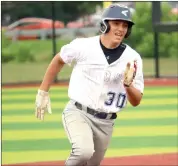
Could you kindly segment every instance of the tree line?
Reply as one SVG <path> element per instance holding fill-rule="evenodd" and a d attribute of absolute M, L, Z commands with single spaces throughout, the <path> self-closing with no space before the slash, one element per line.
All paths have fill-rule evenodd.
<path fill-rule="evenodd" d="M 46 1 L 36 1 L 38 2 L 30 1 L 17 1 L 19 2 L 13 1 L 2 1 L 1 4 L 1 16 L 2 20 L 8 17 L 10 18 L 10 22 L 12 22 L 25 17 L 39 17 L 52 19 L 52 3 L 54 3 L 55 14 L 56 20 L 59 20 L 64 22 L 65 24 L 69 21 L 75 20 L 79 17 L 83 15 L 94 13 L 97 5 L 102 6 L 102 1 L 95 1 L 91 2 L 87 1 L 52 1 L 54 2 Z"/>
<path fill-rule="evenodd" d="M 154 39 L 153 32 L 154 32 L 152 24 L 152 3 L 150 2 L 138 2 L 135 7 L 135 11 L 133 15 L 133 20 L 135 24 L 132 29 L 132 33 L 128 39 L 124 41 L 132 47 L 136 49 L 142 56 L 143 57 L 147 58 L 151 58 L 153 57 L 154 45 Z M 56 14 L 58 14 L 58 18 L 61 17 L 65 18 L 67 20 L 73 19 L 78 17 L 79 15 L 89 13 L 93 11 L 95 7 L 98 2 L 81 2 L 83 1 L 77 2 L 67 2 L 67 0 L 64 4 L 64 2 L 56 2 Z M 177 32 L 171 32 L 169 33 L 160 33 L 159 36 L 159 53 L 161 57 L 177 57 L 178 53 L 178 48 L 177 50 L 178 43 Z M 162 14 L 161 21 L 170 22 L 177 22 L 178 15 L 175 15 L 170 12 L 171 10 L 171 6 L 166 2 L 162 2 L 161 6 L 162 10 Z M 37 12 L 39 15 L 37 16 L 45 16 L 49 18 L 51 13 L 51 8 L 49 7 L 44 10 L 44 6 L 48 4 L 50 5 L 50 2 L 39 2 L 39 6 L 37 7 L 41 6 L 41 10 L 39 7 Z M 14 14 L 14 18 L 25 16 L 25 10 L 25 8 L 23 12 L 23 10 L 19 11 L 17 11 L 17 15 Z M 28 8 L 26 5 L 26 11 L 27 9 L 32 12 L 30 12 L 26 13 L 33 13 L 31 10 L 35 10 L 29 6 Z M 24 4 L 35 4 L 35 2 L 24 2 Z M 75 9 L 80 7 L 80 11 L 81 12 L 75 13 L 74 11 L 79 9 Z M 5 51 L 1 55 L 5 55 L 6 51 Z M 60 7 L 61 4 L 61 8 L 57 7 L 57 3 Z M 92 9 L 90 5 L 94 5 Z M 86 7 L 89 11 L 85 11 Z M 59 15 L 59 13 L 63 13 L 63 15 Z M 7 51 L 9 51 L 8 47 L 7 46 Z M 18 2 L 20 5 L 21 3 L 22 2 Z M 40 11 L 42 10 L 44 13 Z M 11 11 L 12 13 L 15 11 Z"/>

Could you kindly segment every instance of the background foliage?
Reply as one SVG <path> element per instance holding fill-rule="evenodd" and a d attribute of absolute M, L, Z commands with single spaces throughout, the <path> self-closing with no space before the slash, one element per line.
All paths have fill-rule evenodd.
<path fill-rule="evenodd" d="M 135 23 L 135 24 L 132 29 L 132 33 L 130 37 L 126 42 L 127 43 L 137 50 L 143 57 L 153 57 L 154 43 L 153 33 L 152 22 L 152 6 L 151 2 L 139 2 L 141 3 L 136 3 L 136 9 L 134 14 L 133 15 L 133 19 Z M 173 32 L 171 33 L 160 33 L 159 36 L 159 53 L 161 57 L 177 57 L 178 51 L 178 37 L 177 39 L 178 34 L 177 32 Z M 178 16 L 174 15 L 170 13 L 170 9 L 171 9 L 167 2 L 162 3 L 162 21 L 177 21 Z"/>
<path fill-rule="evenodd" d="M 24 17 L 35 17 L 52 18 L 52 3 L 48 1 L 42 1 L 32 2 L 34 1 L 14 2 L 4 1 L 1 8 L 2 10 L 2 17 L 7 14 L 11 16 L 12 22 Z M 53 2 L 56 10 L 55 14 L 56 16 L 56 20 L 60 20 L 64 22 L 65 23 L 69 21 L 74 20 L 81 16 L 82 15 L 94 13 L 96 5 L 102 5 L 102 1 L 93 1 L 92 3 L 88 1 L 55 1 Z"/>
<path fill-rule="evenodd" d="M 154 45 L 153 31 L 152 24 L 152 6 L 151 2 L 137 2 L 136 5 L 136 9 L 133 15 L 133 20 L 135 24 L 132 29 L 132 33 L 128 40 L 124 41 L 139 52 L 143 58 L 148 58 L 153 57 Z M 51 59 L 52 47 L 52 42 L 38 41 L 20 41 L 14 42 L 8 41 L 2 33 L 2 62 L 5 63 L 11 61 L 25 62 L 26 61 L 47 61 Z M 51 10 L 45 10 L 46 5 L 51 5 L 47 2 L 12 2 L 9 8 L 8 1 L 4 3 L 5 8 L 2 8 L 2 13 L 11 12 L 13 13 L 15 19 L 27 16 L 42 16 L 51 17 Z M 93 3 L 85 2 L 55 2 L 56 7 L 57 11 L 57 18 L 63 18 L 65 21 L 76 18 L 81 15 L 94 12 L 95 4 L 102 4 L 99 2 L 91 2 Z M 159 52 L 161 57 L 177 57 L 178 51 L 178 32 L 172 33 L 159 33 Z M 162 21 L 174 21 L 178 20 L 176 15 L 171 14 L 171 9 L 170 5 L 166 2 L 162 2 Z M 65 44 L 70 41 L 62 40 L 57 40 L 58 50 Z M 34 56 L 33 49 L 38 50 L 38 54 L 43 54 L 44 56 L 42 60 Z M 14 7 L 13 11 L 9 10 Z"/>

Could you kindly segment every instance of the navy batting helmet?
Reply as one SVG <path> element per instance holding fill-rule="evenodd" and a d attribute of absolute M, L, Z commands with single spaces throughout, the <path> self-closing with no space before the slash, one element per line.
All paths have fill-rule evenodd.
<path fill-rule="evenodd" d="M 119 5 L 117 4 L 113 4 L 115 5 L 112 5 L 105 9 L 102 15 L 101 21 L 100 24 L 100 30 L 102 33 L 106 33 L 109 32 L 110 28 L 109 23 L 108 25 L 108 20 L 123 20 L 128 22 L 128 30 L 125 36 L 126 39 L 129 35 L 130 35 L 132 26 L 134 25 L 134 22 L 132 22 L 131 17 L 131 13 L 128 7 Z"/>

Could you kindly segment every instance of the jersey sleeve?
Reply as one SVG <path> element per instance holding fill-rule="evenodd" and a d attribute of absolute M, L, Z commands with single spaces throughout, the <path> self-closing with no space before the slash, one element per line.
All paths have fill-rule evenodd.
<path fill-rule="evenodd" d="M 79 59 L 80 52 L 79 48 L 80 44 L 79 46 L 79 41 L 80 40 L 76 39 L 74 40 L 70 43 L 65 45 L 62 47 L 59 55 L 66 64 L 71 65 L 71 64 L 73 61 L 77 61 L 78 57 Z"/>
<path fill-rule="evenodd" d="M 144 89 L 144 85 L 143 70 L 143 65 L 142 60 L 140 57 L 137 61 L 137 72 L 135 78 L 133 82 L 133 85 L 136 89 L 141 90 L 139 91 L 143 94 Z"/>

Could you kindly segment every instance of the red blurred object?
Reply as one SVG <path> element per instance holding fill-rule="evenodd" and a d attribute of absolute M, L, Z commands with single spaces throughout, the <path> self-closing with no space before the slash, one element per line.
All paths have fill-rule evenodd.
<path fill-rule="evenodd" d="M 25 18 L 21 19 L 13 23 L 8 26 L 7 25 L 6 32 L 6 33 L 11 32 L 17 30 L 37 30 L 52 29 L 52 21 L 51 19 L 39 18 Z M 36 35 L 27 36 L 21 35 L 20 35 L 18 37 L 19 40 L 37 39 L 40 37 Z M 64 23 L 60 21 L 55 21 L 54 26 L 56 28 L 64 28 Z"/>
<path fill-rule="evenodd" d="M 67 24 L 67 28 L 81 28 L 85 26 L 84 23 L 75 21 L 73 21 L 68 23 Z"/>
<path fill-rule="evenodd" d="M 172 13 L 176 15 L 178 15 L 178 5 L 177 7 L 172 9 L 171 12 Z"/>
<path fill-rule="evenodd" d="M 88 18 L 86 19 L 79 18 L 78 20 L 74 21 L 68 22 L 66 26 L 68 28 L 78 28 L 89 27 L 93 26 L 92 21 L 91 23 L 90 17 L 86 17 Z"/>

